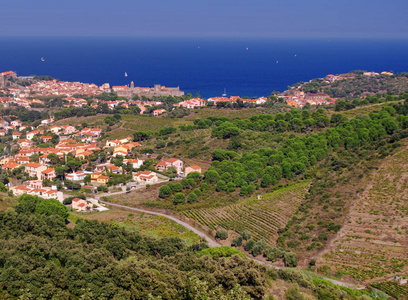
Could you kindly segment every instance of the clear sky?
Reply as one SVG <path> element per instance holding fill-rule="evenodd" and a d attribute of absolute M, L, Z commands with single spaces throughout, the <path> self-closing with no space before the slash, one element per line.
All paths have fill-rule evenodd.
<path fill-rule="evenodd" d="M 210 36 L 257 37 L 371 37 L 408 38 L 408 0 L 37 0 L 5 0 L 0 3 L 0 36 L 174 36 L 184 36 L 205 37 Z"/>

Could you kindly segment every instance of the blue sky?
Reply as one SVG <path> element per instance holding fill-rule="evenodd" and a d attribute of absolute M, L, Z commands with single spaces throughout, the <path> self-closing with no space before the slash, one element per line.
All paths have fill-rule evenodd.
<path fill-rule="evenodd" d="M 408 0 L 252 0 L 108 0 L 10 0 L 0 3 L 0 36 L 154 36 L 209 37 L 213 36 L 246 37 L 354 37 L 408 38 Z"/>

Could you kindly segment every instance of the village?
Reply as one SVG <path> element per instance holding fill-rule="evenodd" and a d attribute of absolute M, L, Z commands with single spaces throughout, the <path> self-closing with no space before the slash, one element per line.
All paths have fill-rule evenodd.
<path fill-rule="evenodd" d="M 131 136 L 110 140 L 104 139 L 102 128 L 92 128 L 87 126 L 55 125 L 55 116 L 51 113 L 49 118 L 37 121 L 37 125 L 19 120 L 17 116 L 10 115 L 0 116 L 0 137 L 8 137 L 10 141 L 4 154 L 0 159 L 1 172 L 9 178 L 7 187 L 12 194 L 18 196 L 24 194 L 36 195 L 45 198 L 54 198 L 76 210 L 85 211 L 101 210 L 106 209 L 98 202 L 99 198 L 112 192 L 125 193 L 135 189 L 148 187 L 155 184 L 183 178 L 193 171 L 201 174 L 201 167 L 196 165 L 188 166 L 178 157 L 164 157 L 146 153 L 137 153 L 142 141 L 137 141 Z M 148 95 L 181 96 L 185 94 L 177 88 L 168 88 L 158 85 L 153 88 L 134 87 L 133 81 L 129 86 L 110 86 L 107 82 L 101 86 L 77 82 L 67 82 L 56 80 L 34 80 L 30 85 L 22 86 L 13 84 L 19 78 L 14 71 L 0 73 L 0 97 L 0 104 L 3 108 L 14 107 L 23 107 L 30 110 L 45 106 L 44 97 L 59 97 L 63 99 L 62 108 L 81 108 L 88 106 L 95 109 L 103 105 L 109 109 L 138 107 L 138 114 L 144 114 L 149 107 L 158 107 L 151 111 L 152 116 L 158 116 L 168 111 L 159 106 L 164 103 Z M 253 98 L 228 97 L 224 95 L 220 97 L 211 97 L 206 100 L 198 97 L 186 99 L 172 104 L 172 110 L 179 108 L 190 109 L 205 107 L 229 107 L 235 104 L 244 104 L 253 107 L 265 105 L 270 99 L 265 97 Z M 290 89 L 276 97 L 284 100 L 288 106 L 302 107 L 307 104 L 312 105 L 333 104 L 336 100 L 323 93 L 306 93 L 297 89 Z M 349 78 L 350 74 L 335 76 L 331 74 L 322 79 L 330 82 Z M 113 93 L 122 97 L 114 100 L 97 98 L 98 95 Z M 74 190 L 83 192 L 90 196 L 85 199 L 74 197 Z M 377 76 L 368 72 L 365 76 Z M 29 77 L 21 77 L 25 80 L 33 80 Z M 131 100 L 126 97 L 134 96 Z"/>

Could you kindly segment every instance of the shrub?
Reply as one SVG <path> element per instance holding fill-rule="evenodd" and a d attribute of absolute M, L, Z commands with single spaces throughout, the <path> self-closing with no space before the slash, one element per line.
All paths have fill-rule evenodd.
<path fill-rule="evenodd" d="M 252 239 L 251 239 L 247 241 L 245 246 L 245 250 L 247 251 L 251 251 L 255 244 L 255 241 Z"/>
<path fill-rule="evenodd" d="M 204 182 L 202 183 L 201 183 L 200 187 L 201 191 L 207 191 L 209 188 L 208 184 Z"/>
<path fill-rule="evenodd" d="M 296 267 L 298 263 L 298 259 L 296 254 L 293 252 L 286 252 L 284 255 L 284 260 L 285 266 L 290 267 Z"/>
<path fill-rule="evenodd" d="M 197 253 L 197 256 L 200 257 L 206 255 L 208 255 L 216 259 L 217 259 L 221 257 L 226 257 L 228 258 L 234 255 L 238 255 L 242 257 L 246 256 L 241 252 L 238 250 L 228 246 L 222 246 L 220 247 L 207 248 Z"/>
<path fill-rule="evenodd" d="M 182 184 L 178 182 L 179 183 L 175 183 L 172 188 L 172 191 L 175 192 L 182 192 L 183 188 Z"/>
<path fill-rule="evenodd" d="M 188 203 L 192 203 L 197 202 L 198 199 L 196 194 L 193 192 L 191 192 L 187 197 L 187 201 Z"/>
<path fill-rule="evenodd" d="M 185 200 L 185 195 L 182 193 L 177 193 L 174 195 L 173 202 L 176 205 L 181 204 L 185 204 L 186 198 Z"/>
<path fill-rule="evenodd" d="M 200 196 L 202 192 L 201 191 L 199 188 L 195 188 L 193 191 L 193 193 L 197 195 L 198 196 Z"/>
<path fill-rule="evenodd" d="M 216 233 L 215 237 L 220 239 L 222 240 L 226 240 L 228 237 L 228 232 L 226 230 L 220 229 L 221 230 L 217 230 Z"/>
<path fill-rule="evenodd" d="M 243 240 L 242 236 L 239 236 L 237 237 L 232 240 L 232 244 L 237 247 L 243 246 L 242 245 Z"/>
<path fill-rule="evenodd" d="M 216 187 L 216 191 L 219 192 L 224 191 L 226 190 L 226 186 L 225 181 L 221 180 L 220 179 L 217 183 Z"/>
<path fill-rule="evenodd" d="M 243 236 L 241 237 L 245 240 L 249 240 L 251 237 L 251 233 L 249 231 L 245 230 L 246 231 L 243 231 L 241 235 Z"/>
<path fill-rule="evenodd" d="M 255 244 L 252 249 L 251 252 L 254 257 L 255 257 L 261 254 L 263 250 L 262 246 L 258 244 Z"/>

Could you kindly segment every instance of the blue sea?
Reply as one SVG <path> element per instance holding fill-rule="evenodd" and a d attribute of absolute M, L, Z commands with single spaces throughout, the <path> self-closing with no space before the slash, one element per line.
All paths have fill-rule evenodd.
<path fill-rule="evenodd" d="M 48 75 L 66 81 L 78 81 L 98 84 L 124 85 L 134 81 L 135 86 L 151 86 L 158 84 L 169 86 L 179 86 L 183 91 L 194 94 L 198 93 L 203 97 L 219 96 L 226 90 L 227 95 L 250 96 L 268 96 L 273 90 L 284 91 L 291 84 L 331 74 L 344 73 L 352 70 L 385 71 L 404 72 L 408 71 L 408 40 L 374 39 L 299 39 L 249 38 L 161 38 L 67 37 L 0 37 L 0 71 L 14 70 L 20 75 Z M 124 77 L 125 71 L 129 77 Z"/>

